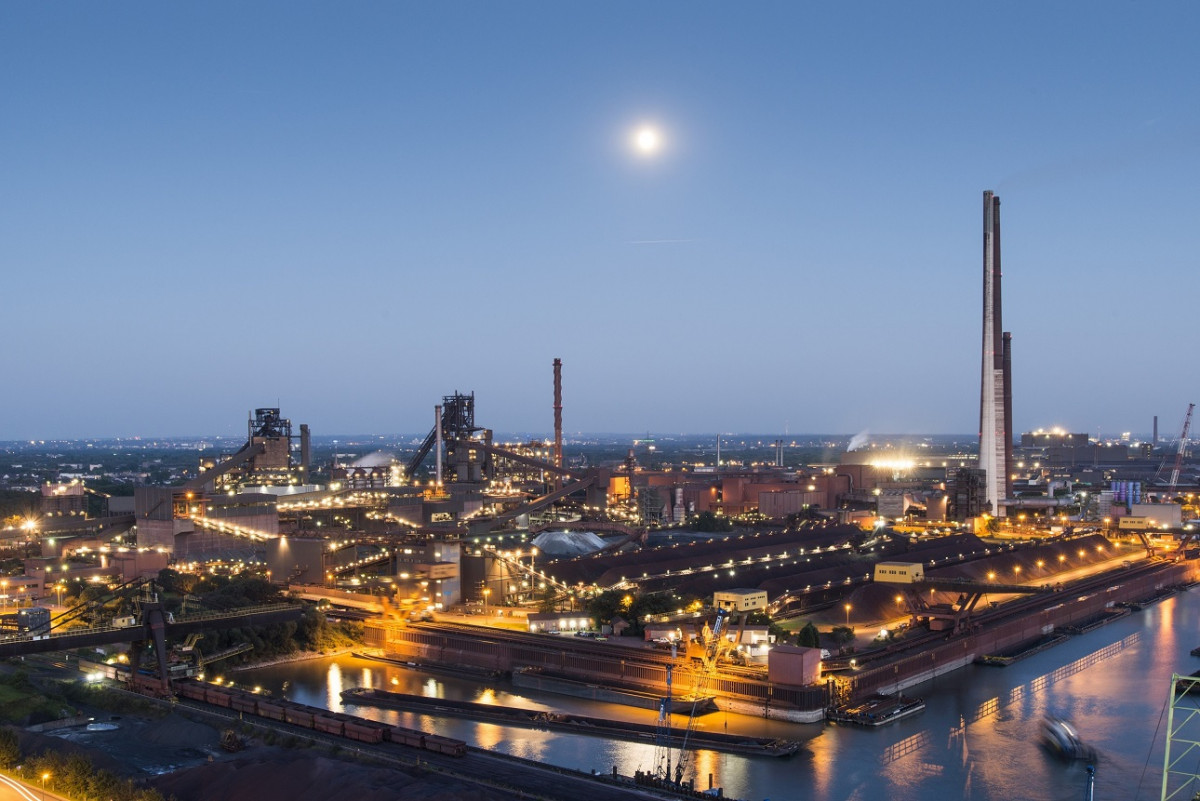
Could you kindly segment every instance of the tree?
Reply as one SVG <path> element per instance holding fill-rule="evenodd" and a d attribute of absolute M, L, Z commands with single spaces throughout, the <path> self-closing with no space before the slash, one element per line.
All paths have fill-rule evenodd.
<path fill-rule="evenodd" d="M 5 727 L 0 730 L 0 769 L 10 770 L 21 761 L 22 753 L 19 745 L 19 741 L 15 730 L 9 727 Z"/>
<path fill-rule="evenodd" d="M 628 632 L 632 634 L 637 634 L 644 631 L 644 620 L 646 616 L 660 615 L 671 612 L 680 607 L 678 598 L 667 592 L 641 594 L 634 596 L 628 606 L 627 612 L 631 626 Z"/>
<path fill-rule="evenodd" d="M 586 610 L 591 618 L 598 623 L 610 622 L 613 617 L 621 612 L 624 606 L 624 593 L 616 590 L 607 590 L 592 597 L 586 604 Z"/>
<path fill-rule="evenodd" d="M 831 631 L 830 636 L 837 645 L 843 646 L 853 641 L 855 636 L 852 628 L 845 626 L 836 626 Z"/>
<path fill-rule="evenodd" d="M 797 644 L 803 647 L 820 648 L 820 638 L 818 630 L 810 620 L 806 625 L 797 632 Z"/>

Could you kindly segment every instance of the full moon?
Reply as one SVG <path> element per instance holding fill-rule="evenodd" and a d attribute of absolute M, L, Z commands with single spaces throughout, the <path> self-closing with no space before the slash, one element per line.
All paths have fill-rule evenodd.
<path fill-rule="evenodd" d="M 661 138 L 659 132 L 655 129 L 651 127 L 643 127 L 638 129 L 634 136 L 634 145 L 637 151 L 642 154 L 647 155 L 653 154 L 660 148 L 661 142 Z"/>

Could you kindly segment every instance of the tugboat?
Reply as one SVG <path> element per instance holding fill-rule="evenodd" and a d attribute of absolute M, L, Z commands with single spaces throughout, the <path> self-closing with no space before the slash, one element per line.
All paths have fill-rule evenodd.
<path fill-rule="evenodd" d="M 1043 719 L 1041 725 L 1041 740 L 1044 746 L 1052 753 L 1064 760 L 1083 760 L 1094 761 L 1096 757 L 1096 750 L 1082 741 L 1073 725 L 1059 717 L 1048 714 Z"/>

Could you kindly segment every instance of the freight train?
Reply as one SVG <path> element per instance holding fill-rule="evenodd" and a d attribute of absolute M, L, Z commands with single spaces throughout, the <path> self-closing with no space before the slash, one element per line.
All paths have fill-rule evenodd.
<path fill-rule="evenodd" d="M 370 744 L 388 742 L 456 757 L 467 755 L 467 744 L 463 741 L 397 726 L 393 726 L 323 709 L 228 688 L 222 688 L 191 680 L 173 682 L 175 691 L 180 697 L 275 721 L 283 722 L 324 733 Z"/>

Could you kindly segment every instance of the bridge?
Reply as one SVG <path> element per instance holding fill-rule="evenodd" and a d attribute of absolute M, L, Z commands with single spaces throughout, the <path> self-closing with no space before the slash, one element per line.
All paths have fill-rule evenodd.
<path fill-rule="evenodd" d="M 371 613 L 382 614 L 386 609 L 385 599 L 381 596 L 350 592 L 318 585 L 289 583 L 288 588 L 290 593 L 304 600 L 316 602 L 327 601 L 336 606 L 347 607 Z"/>
<path fill-rule="evenodd" d="M 136 667 L 147 642 L 153 642 L 159 668 L 159 676 L 151 680 L 165 695 L 169 690 L 166 638 L 170 636 L 183 636 L 208 629 L 271 625 L 300 619 L 304 609 L 294 604 L 274 604 L 227 610 L 202 612 L 178 617 L 164 611 L 161 602 L 141 602 L 141 621 L 131 626 L 108 626 L 54 630 L 42 633 L 26 633 L 0 638 L 0 658 L 123 643 L 131 643 L 131 665 Z"/>
<path fill-rule="evenodd" d="M 981 599 L 986 595 L 1026 595 L 1051 593 L 1055 591 L 1049 584 L 1038 586 L 975 581 L 957 577 L 939 578 L 927 577 L 923 580 L 910 584 L 893 584 L 903 597 L 912 616 L 911 624 L 915 626 L 921 618 L 928 618 L 931 631 L 949 629 L 958 633 L 970 628 L 972 615 Z M 952 604 L 931 604 L 926 597 L 936 590 L 943 592 L 960 592 L 958 601 Z"/>

